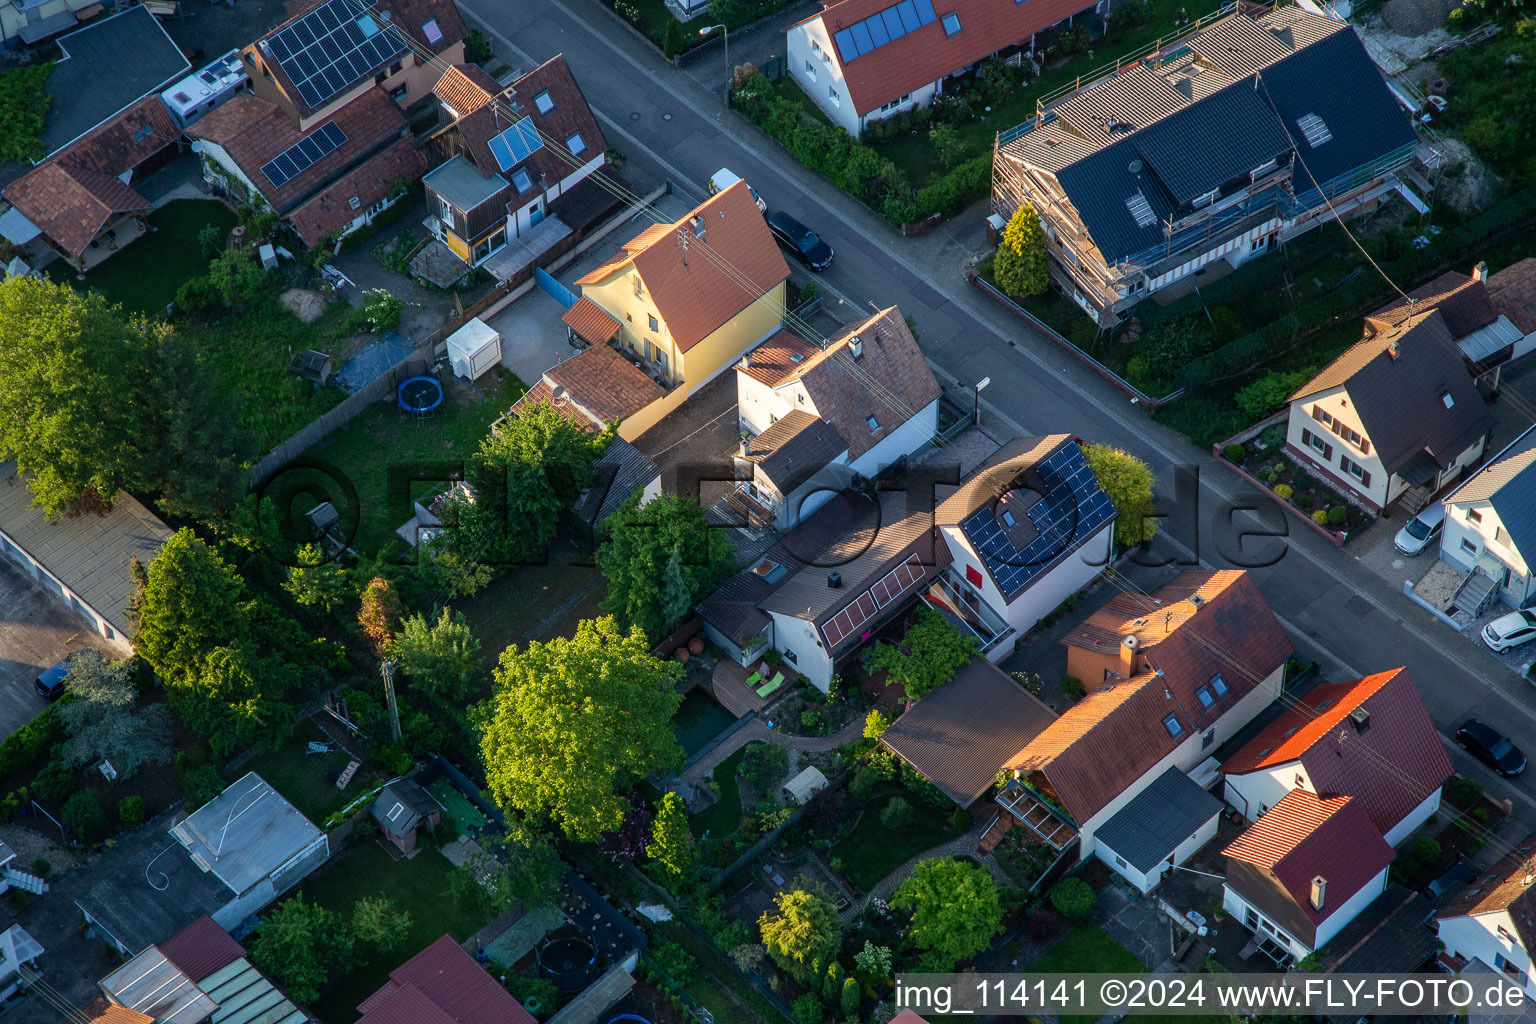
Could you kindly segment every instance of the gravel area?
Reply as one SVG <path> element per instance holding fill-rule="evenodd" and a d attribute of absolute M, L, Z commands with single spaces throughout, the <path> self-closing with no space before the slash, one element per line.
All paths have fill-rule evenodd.
<path fill-rule="evenodd" d="M 1389 0 L 1382 9 L 1382 16 L 1387 26 L 1400 36 L 1421 37 L 1437 29 L 1444 29 L 1449 12 L 1458 5 L 1457 0 Z"/>

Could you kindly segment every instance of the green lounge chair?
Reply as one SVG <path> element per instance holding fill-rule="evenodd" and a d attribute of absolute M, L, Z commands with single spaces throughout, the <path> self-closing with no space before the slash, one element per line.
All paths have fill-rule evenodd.
<path fill-rule="evenodd" d="M 746 684 L 750 687 L 755 687 L 761 682 L 763 677 L 761 673 L 755 672 L 745 680 Z"/>
<path fill-rule="evenodd" d="M 761 687 L 757 689 L 758 696 L 765 697 L 771 694 L 783 685 L 785 678 L 782 672 L 775 674 L 773 678 Z"/>

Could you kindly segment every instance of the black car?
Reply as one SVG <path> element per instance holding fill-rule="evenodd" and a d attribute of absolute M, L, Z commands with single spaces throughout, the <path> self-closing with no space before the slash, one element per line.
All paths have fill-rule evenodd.
<path fill-rule="evenodd" d="M 1457 732 L 1455 737 L 1458 745 L 1503 775 L 1513 777 L 1524 771 L 1527 766 L 1526 756 L 1505 737 L 1484 723 L 1474 719 L 1466 722 Z"/>
<path fill-rule="evenodd" d="M 831 264 L 834 254 L 832 248 L 819 238 L 819 236 L 793 217 L 782 211 L 774 211 L 766 216 L 767 224 L 780 245 L 788 250 L 812 271 L 822 271 Z"/>
<path fill-rule="evenodd" d="M 63 694 L 65 686 L 65 678 L 74 660 L 92 649 L 85 648 L 68 655 L 48 669 L 34 681 L 34 687 L 37 693 L 46 700 L 51 701 L 55 700 Z"/>

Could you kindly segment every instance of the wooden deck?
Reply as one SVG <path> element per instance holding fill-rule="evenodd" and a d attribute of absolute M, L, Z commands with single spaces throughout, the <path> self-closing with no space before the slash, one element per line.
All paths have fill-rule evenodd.
<path fill-rule="evenodd" d="M 799 678 L 797 673 L 781 662 L 773 666 L 767 665 L 760 656 L 750 667 L 744 667 L 728 657 L 721 657 L 716 665 L 711 680 L 711 689 L 717 701 L 735 716 L 742 717 L 751 711 L 760 713 L 768 706 L 793 689 Z M 785 680 L 778 688 L 764 697 L 756 692 L 758 687 L 779 672 L 783 673 Z M 756 672 L 763 676 L 757 683 L 749 685 L 747 679 Z"/>

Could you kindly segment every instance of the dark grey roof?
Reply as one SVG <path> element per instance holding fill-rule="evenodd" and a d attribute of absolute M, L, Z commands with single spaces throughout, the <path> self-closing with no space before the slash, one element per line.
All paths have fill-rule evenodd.
<path fill-rule="evenodd" d="M 630 443 L 616 436 L 604 452 L 592 465 L 593 485 L 575 502 L 575 510 L 578 516 L 590 526 L 596 526 L 636 491 L 652 483 L 660 474 L 659 467 Z"/>
<path fill-rule="evenodd" d="M 423 177 L 423 183 L 461 212 L 469 212 L 497 196 L 508 188 L 506 180 L 496 173 L 484 174 L 462 154 L 457 154 Z"/>
<path fill-rule="evenodd" d="M 424 817 L 442 808 L 426 790 L 413 780 L 401 778 L 389 783 L 381 792 L 370 808 L 371 815 L 385 831 L 397 836 L 407 836 Z M 397 814 L 396 807 L 402 808 Z"/>
<path fill-rule="evenodd" d="M 1351 347 L 1292 395 L 1293 402 L 1343 385 L 1377 456 L 1390 472 L 1422 473 L 1426 467 L 1419 454 L 1427 450 L 1438 468 L 1443 469 L 1493 426 L 1493 419 L 1438 308 L 1411 318 L 1395 329 L 1380 330 Z M 1444 404 L 1448 394 L 1452 405 Z"/>
<path fill-rule="evenodd" d="M 126 493 L 118 494 L 111 512 L 101 516 L 87 514 L 48 521 L 40 509 L 32 506 L 32 496 L 23 479 L 16 475 L 14 463 L 0 464 L 0 529 L 126 637 L 132 631 L 125 610 L 134 588 L 130 569 L 135 556 L 147 567 L 173 532 L 148 509 Z"/>
<path fill-rule="evenodd" d="M 204 915 L 211 915 L 234 896 L 213 874 L 200 870 L 184 849 L 162 831 L 153 828 L 137 831 L 82 870 L 86 876 L 81 881 L 82 895 L 75 900 L 77 906 L 132 954 L 166 940 Z"/>
<path fill-rule="evenodd" d="M 153 94 L 191 70 L 191 65 L 151 13 L 139 4 L 118 14 L 98 20 L 57 40 L 66 56 L 55 65 L 47 85 L 51 100 L 42 137 L 43 152 L 50 155 L 146 96 Z"/>
<path fill-rule="evenodd" d="M 1447 503 L 1480 503 L 1486 501 L 1492 505 L 1513 545 L 1529 561 L 1536 556 L 1536 426 L 1532 426 L 1502 450 L 1470 479 L 1446 498 Z"/>
<path fill-rule="evenodd" d="M 1171 766 L 1094 833 L 1096 842 L 1124 859 L 1140 872 L 1147 873 L 1222 810 L 1222 802 L 1191 780 L 1175 766 Z"/>
<path fill-rule="evenodd" d="M 758 471 L 787 497 L 834 461 L 838 455 L 848 451 L 848 443 L 833 425 L 796 408 L 767 428 L 750 442 L 752 457 Z"/>
<path fill-rule="evenodd" d="M 1057 717 L 1053 712 L 998 668 L 978 656 L 958 671 L 953 679 L 923 697 L 887 729 L 880 740 L 959 805 L 966 808 L 990 788 L 1005 761 L 1025 746 Z"/>
<path fill-rule="evenodd" d="M 1421 894 L 1394 882 L 1328 943 L 1328 953 L 1322 959 L 1322 970 L 1327 973 L 1407 973 L 1415 971 L 1437 952 L 1436 933 L 1423 924 L 1432 904 Z M 1339 1024 L 1352 1024 L 1360 1018 L 1357 1011 L 1327 1017 Z"/>

